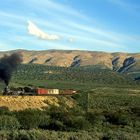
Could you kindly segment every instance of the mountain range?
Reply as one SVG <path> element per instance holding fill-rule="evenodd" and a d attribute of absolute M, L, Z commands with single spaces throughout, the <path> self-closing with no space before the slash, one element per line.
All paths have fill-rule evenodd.
<path fill-rule="evenodd" d="M 113 53 L 103 52 L 87 51 L 73 50 L 50 50 L 38 51 L 18 50 L 14 50 L 12 51 L 0 52 L 0 57 L 1 57 L 6 54 L 10 54 L 16 52 L 18 52 L 22 54 L 23 58 L 23 63 L 28 64 L 40 64 L 52 66 L 69 67 L 81 67 L 98 66 L 101 68 L 105 68 L 110 69 L 117 72 L 122 73 L 129 74 L 127 75 L 132 75 L 134 78 L 139 79 L 140 75 L 140 53 L 127 53 L 117 52 Z"/>

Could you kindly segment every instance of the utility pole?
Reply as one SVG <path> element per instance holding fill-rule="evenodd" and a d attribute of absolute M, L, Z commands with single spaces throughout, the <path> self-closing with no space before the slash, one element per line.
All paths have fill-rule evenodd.
<path fill-rule="evenodd" d="M 89 93 L 87 93 L 86 104 L 86 111 L 88 114 L 88 110 L 89 98 Z"/>

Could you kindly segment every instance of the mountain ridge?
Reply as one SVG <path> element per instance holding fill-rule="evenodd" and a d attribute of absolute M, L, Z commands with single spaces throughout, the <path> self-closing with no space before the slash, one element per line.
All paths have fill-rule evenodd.
<path fill-rule="evenodd" d="M 121 73 L 130 73 L 128 74 L 135 73 L 140 73 L 140 53 L 133 53 L 117 52 L 109 53 L 111 52 L 96 51 L 76 50 L 54 50 L 56 49 L 50 50 L 39 50 L 41 51 L 33 50 L 29 50 L 17 49 L 19 50 L 6 51 L 0 52 L 0 57 L 4 56 L 6 54 L 10 54 L 14 52 L 18 52 L 22 54 L 23 58 L 23 63 L 26 64 L 40 64 L 52 66 L 69 67 L 89 66 L 95 65 L 99 65 Z"/>

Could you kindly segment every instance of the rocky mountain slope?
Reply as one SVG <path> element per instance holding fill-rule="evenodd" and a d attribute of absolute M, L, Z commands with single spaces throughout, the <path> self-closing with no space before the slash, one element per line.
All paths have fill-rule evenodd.
<path fill-rule="evenodd" d="M 108 68 L 121 73 L 125 73 L 139 76 L 140 74 L 140 53 L 117 53 L 97 52 L 91 51 L 87 51 L 67 50 L 53 50 L 41 51 L 37 51 L 17 50 L 13 50 L 15 51 L 4 52 L 0 52 L 0 57 L 1 57 L 5 54 L 7 54 L 15 52 L 20 52 L 23 56 L 23 63 L 25 63 L 32 64 L 32 63 L 48 65 L 55 66 L 71 67 L 84 66 L 99 65 L 99 66 Z"/>

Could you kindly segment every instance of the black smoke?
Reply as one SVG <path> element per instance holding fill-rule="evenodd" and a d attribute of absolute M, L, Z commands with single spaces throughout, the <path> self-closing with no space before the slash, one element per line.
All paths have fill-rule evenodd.
<path fill-rule="evenodd" d="M 137 77 L 133 80 L 137 81 L 140 80 L 140 77 Z"/>
<path fill-rule="evenodd" d="M 18 64 L 20 64 L 22 61 L 22 55 L 19 53 L 14 53 L 10 55 L 6 55 L 0 59 L 0 79 L 5 82 L 6 85 L 8 86 L 10 80 L 12 75 L 12 72 L 17 68 Z"/>

